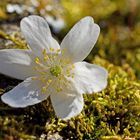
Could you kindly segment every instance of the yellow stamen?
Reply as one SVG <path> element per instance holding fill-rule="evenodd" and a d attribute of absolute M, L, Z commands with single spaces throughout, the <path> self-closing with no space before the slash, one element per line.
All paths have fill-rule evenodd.
<path fill-rule="evenodd" d="M 48 56 L 45 56 L 44 59 L 45 63 L 48 59 Z"/>
<path fill-rule="evenodd" d="M 72 68 L 75 68 L 75 66 L 76 65 L 72 64 Z"/>
<path fill-rule="evenodd" d="M 74 75 L 72 75 L 72 78 L 74 78 Z"/>
<path fill-rule="evenodd" d="M 58 92 L 60 92 L 64 89 L 60 88 L 57 88 L 56 91 Z"/>
<path fill-rule="evenodd" d="M 48 79 L 48 83 L 51 83 L 53 81 L 50 79 Z"/>
<path fill-rule="evenodd" d="M 50 72 L 53 76 L 57 77 L 62 73 L 62 69 L 61 66 L 57 65 L 54 66 L 50 68 Z"/>
<path fill-rule="evenodd" d="M 61 52 L 60 51 L 60 49 L 57 49 L 57 53 Z"/>
<path fill-rule="evenodd" d="M 45 55 L 46 55 L 46 49 L 43 49 L 42 54 Z"/>
<path fill-rule="evenodd" d="M 50 51 L 54 51 L 54 47 L 53 49 L 51 46 Z"/>
<path fill-rule="evenodd" d="M 63 59 L 60 57 L 58 57 L 59 53 L 59 52 L 63 52 L 63 49 L 62 51 L 59 49 L 50 48 L 50 51 L 55 53 L 50 54 L 52 55 L 47 54 L 46 49 L 43 49 L 42 52 L 42 59 L 41 59 L 38 57 L 35 58 L 35 62 L 37 65 L 33 68 L 39 73 L 39 77 L 34 77 L 31 79 L 36 80 L 36 79 L 43 83 L 44 86 L 41 89 L 42 92 L 45 93 L 46 93 L 49 87 L 53 88 L 58 92 L 60 92 L 65 88 L 69 86 L 69 82 L 66 78 L 65 76 L 72 78 L 74 78 L 73 68 L 75 68 L 74 63 L 73 65 L 69 59 Z M 56 63 L 54 62 L 57 61 Z M 48 79 L 47 77 L 48 74 Z M 62 54 L 63 56 L 63 53 Z"/>
<path fill-rule="evenodd" d="M 40 60 L 37 56 L 35 59 L 35 63 L 38 64 L 40 63 Z"/>

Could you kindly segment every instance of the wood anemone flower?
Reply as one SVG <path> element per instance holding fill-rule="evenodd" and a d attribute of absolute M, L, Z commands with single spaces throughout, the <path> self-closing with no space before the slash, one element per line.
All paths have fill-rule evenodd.
<path fill-rule="evenodd" d="M 23 18 L 21 22 L 21 30 L 28 44 L 30 49 L 25 50 L 15 49 L 6 49 L 0 50 L 0 73 L 19 79 L 24 80 L 24 81 L 15 87 L 15 88 L 1 96 L 2 101 L 12 107 L 22 108 L 39 103 L 46 99 L 50 96 L 52 104 L 56 113 L 56 115 L 62 119 L 69 119 L 77 115 L 82 111 L 84 103 L 82 94 L 85 93 L 89 93 L 89 94 L 103 90 L 107 85 L 107 71 L 103 68 L 99 66 L 85 62 L 83 61 L 91 51 L 98 38 L 100 30 L 99 26 L 95 24 L 92 17 L 86 17 L 80 20 L 70 31 L 65 37 L 60 45 L 58 43 L 52 36 L 48 25 L 45 19 L 38 16 L 33 15 L 28 17 Z"/>

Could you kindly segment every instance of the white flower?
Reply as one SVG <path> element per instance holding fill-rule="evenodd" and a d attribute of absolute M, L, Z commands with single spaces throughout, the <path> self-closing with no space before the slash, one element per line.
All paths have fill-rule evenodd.
<path fill-rule="evenodd" d="M 1 96 L 2 101 L 12 107 L 16 107 L 20 108 L 25 107 L 36 104 L 46 99 L 50 96 L 54 109 L 58 117 L 62 119 L 68 119 L 77 115 L 82 111 L 84 103 L 82 93 L 89 93 L 98 92 L 105 88 L 107 84 L 107 71 L 102 67 L 84 62 L 80 62 L 85 59 L 92 49 L 97 40 L 99 35 L 100 29 L 98 25 L 94 23 L 92 17 L 86 17 L 80 20 L 70 31 L 63 40 L 60 46 L 56 40 L 52 36 L 48 25 L 45 19 L 41 17 L 35 15 L 24 18 L 21 22 L 21 30 L 24 35 L 26 40 L 30 47 L 30 50 L 8 49 L 0 50 L 0 73 L 10 76 L 15 78 L 25 80 L 10 91 Z"/>

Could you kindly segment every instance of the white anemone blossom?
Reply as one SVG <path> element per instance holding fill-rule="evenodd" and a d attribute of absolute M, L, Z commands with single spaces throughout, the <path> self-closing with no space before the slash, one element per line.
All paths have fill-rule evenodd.
<path fill-rule="evenodd" d="M 90 93 L 99 92 L 107 86 L 107 71 L 103 68 L 99 66 L 85 62 L 83 61 L 91 51 L 98 38 L 100 30 L 99 26 L 95 24 L 92 17 L 86 17 L 82 19 L 75 25 L 73 27 L 65 37 L 60 45 L 58 43 L 52 36 L 48 25 L 45 19 L 38 16 L 33 15 L 28 17 L 23 18 L 20 25 L 21 26 L 21 30 L 28 44 L 30 49 L 23 50 L 19 49 L 6 49 L 0 50 L 0 73 L 19 79 L 24 80 L 23 82 L 18 85 L 10 91 L 1 96 L 2 101 L 12 107 L 21 108 L 36 104 L 41 102 L 45 100 L 50 96 L 52 104 L 57 116 L 64 120 L 69 119 L 77 115 L 82 111 L 84 103 L 82 93 Z"/>

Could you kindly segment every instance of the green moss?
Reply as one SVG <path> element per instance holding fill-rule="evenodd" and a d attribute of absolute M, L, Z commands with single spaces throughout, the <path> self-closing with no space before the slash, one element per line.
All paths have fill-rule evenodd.
<path fill-rule="evenodd" d="M 85 104 L 84 109 L 80 115 L 68 121 L 63 121 L 59 119 L 55 118 L 54 113 L 49 100 L 37 105 L 23 109 L 14 109 L 7 106 L 2 103 L 0 108 L 2 115 L 0 118 L 0 124 L 1 130 L 0 137 L 4 138 L 10 137 L 14 137 L 32 140 L 41 137 L 42 134 L 51 135 L 49 134 L 54 134 L 58 132 L 65 140 L 66 138 L 73 139 L 86 139 L 119 140 L 123 139 L 127 137 L 132 138 L 136 138 L 136 139 L 140 138 L 140 83 L 136 79 L 135 75 L 132 69 L 126 64 L 123 68 L 115 66 L 104 60 L 96 57 L 93 62 L 97 64 L 101 65 L 107 68 L 109 72 L 108 85 L 106 89 L 99 93 L 95 93 L 91 95 L 84 94 Z"/>
<path fill-rule="evenodd" d="M 67 138 L 74 139 L 90 139 L 115 140 L 119 140 L 127 137 L 131 137 L 140 138 L 140 97 L 140 84 L 137 80 L 136 82 L 135 76 L 132 70 L 128 65 L 123 67 L 123 69 L 119 67 L 113 65 L 105 61 L 100 59 L 97 57 L 94 62 L 98 64 L 100 64 L 107 68 L 109 72 L 108 85 L 108 86 L 105 90 L 100 93 L 98 93 L 90 95 L 86 95 L 84 96 L 85 102 L 85 106 L 83 112 L 77 117 L 67 122 L 65 122 L 58 120 L 51 122 L 51 124 L 46 125 L 46 128 L 47 132 L 50 131 L 53 133 L 58 132 Z"/>
<path fill-rule="evenodd" d="M 140 78 L 140 71 L 139 67 L 140 61 L 140 48 L 139 50 L 140 42 L 140 35 L 139 37 L 140 31 L 140 24 L 135 24 L 133 28 L 131 29 L 125 25 L 117 25 L 119 24 L 111 26 L 107 29 L 108 34 L 107 34 L 104 32 L 101 33 L 100 36 L 98 43 L 98 54 L 103 58 L 108 60 L 117 65 L 119 65 L 121 66 L 126 63 L 129 63 L 130 65 L 134 70 L 134 73 L 135 71 L 137 77 Z"/>
<path fill-rule="evenodd" d="M 2 30 L 0 30 L 0 39 L 2 39 L 7 41 L 11 41 L 13 43 L 8 46 L 3 46 L 3 48 L 10 48 L 14 49 L 12 48 L 19 49 L 26 49 L 27 47 L 27 43 L 26 45 L 25 41 L 22 41 L 24 40 L 20 37 L 19 36 L 19 32 L 15 32 L 15 34 L 11 35 L 6 33 Z"/>

